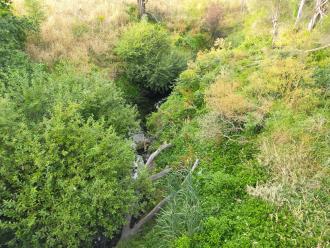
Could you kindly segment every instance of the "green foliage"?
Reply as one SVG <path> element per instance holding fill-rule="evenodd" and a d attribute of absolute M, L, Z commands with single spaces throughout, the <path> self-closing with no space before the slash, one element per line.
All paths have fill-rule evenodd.
<path fill-rule="evenodd" d="M 120 230 L 128 213 L 135 213 L 132 207 L 140 201 L 134 194 L 136 186 L 131 178 L 131 168 L 135 155 L 130 142 L 126 138 L 138 128 L 136 109 L 127 105 L 116 85 L 107 79 L 105 75 L 96 70 L 81 73 L 68 63 L 60 64 L 50 72 L 44 65 L 32 62 L 23 51 L 25 39 L 26 21 L 17 18 L 8 13 L 0 18 L 0 50 L 1 54 L 0 85 L 0 189 L 0 244 L 10 247 L 52 247 L 56 246 L 75 247 L 92 247 L 95 239 L 110 239 Z"/>
<path fill-rule="evenodd" d="M 307 50 L 320 34 L 315 31 L 315 38 L 303 31 L 282 31 L 278 43 L 284 47 L 273 48 L 269 32 L 271 25 L 266 4 L 272 4 L 268 1 L 262 4 L 265 10 L 254 9 L 245 19 L 245 23 L 236 30 L 229 39 L 219 40 L 215 44 L 217 48 L 207 52 L 199 53 L 195 61 L 180 76 L 178 82 L 170 96 L 148 120 L 149 129 L 162 143 L 170 139 L 175 146 L 164 156 L 160 156 L 157 161 L 162 167 L 169 164 L 176 168 L 186 167 L 196 157 L 201 159 L 200 171 L 196 172 L 194 183 L 201 203 L 204 221 L 193 235 L 186 235 L 185 231 L 176 235 L 176 239 L 165 246 L 200 247 L 301 247 L 326 246 L 328 239 L 327 222 L 327 199 L 323 198 L 329 191 L 329 185 L 326 179 L 329 174 L 327 144 L 329 140 L 328 88 L 329 49 L 323 49 L 306 55 L 296 48 Z M 288 17 L 294 5 L 291 0 L 289 8 L 281 13 L 281 18 Z M 152 234 L 160 238 L 162 235 L 153 230 Z M 296 44 L 293 39 L 300 39 L 300 43 Z M 165 218 L 166 214 L 158 219 Z"/>
<path fill-rule="evenodd" d="M 26 38 L 26 33 L 27 29 L 31 28 L 31 26 L 27 19 L 15 17 L 9 12 L 4 12 L 0 17 L 0 78 L 1 76 L 1 72 L 6 71 L 7 68 L 11 66 L 14 67 L 21 64 L 21 59 L 24 65 L 26 55 L 20 51 L 23 49 Z"/>
<path fill-rule="evenodd" d="M 42 21 L 44 21 L 46 17 L 44 12 L 42 4 L 40 0 L 24 0 L 24 1 L 27 11 L 28 18 L 29 18 L 35 27 L 39 27 Z"/>
<path fill-rule="evenodd" d="M 87 74 L 81 74 L 68 64 L 64 64 L 58 66 L 51 74 L 47 73 L 43 65 L 31 65 L 25 69 L 14 69 L 5 75 L 3 80 L 0 80 L 0 94 L 10 98 L 16 103 L 21 113 L 25 116 L 27 121 L 31 124 L 38 122 L 45 116 L 49 116 L 53 105 L 59 103 L 66 105 L 73 102 L 79 104 L 79 111 L 86 121 L 90 116 L 97 120 L 104 119 L 106 126 L 112 126 L 118 134 L 126 135 L 138 129 L 137 114 L 135 109 L 127 105 L 122 97 L 122 93 L 118 89 L 113 82 L 107 80 L 105 76 L 97 72 L 91 72 Z"/>
<path fill-rule="evenodd" d="M 115 50 L 119 58 L 122 60 L 124 72 L 129 81 L 155 92 L 164 92 L 168 91 L 178 75 L 185 67 L 186 60 L 184 58 L 181 54 L 174 50 L 169 37 L 169 33 L 165 29 L 158 25 L 148 24 L 150 23 L 142 22 L 130 26 L 122 35 L 116 46 Z"/>
<path fill-rule="evenodd" d="M 0 16 L 2 16 L 4 14 L 8 13 L 11 8 L 11 2 L 12 4 L 11 0 L 1 0 L 0 3 Z"/>
<path fill-rule="evenodd" d="M 72 104 L 67 107 L 57 105 L 49 119 L 45 119 L 40 123 L 38 135 L 31 133 L 24 125 L 17 131 L 18 137 L 6 137 L 6 143 L 14 149 L 10 161 L 1 156 L 2 171 L 2 184 L 5 188 L 12 191 L 12 195 L 2 196 L 2 217 L 6 219 L 3 223 L 4 227 L 12 231 L 16 235 L 8 244 L 12 246 L 39 246 L 43 243 L 47 246 L 57 246 L 61 245 L 75 247 L 80 245 L 91 246 L 93 239 L 100 235 L 110 238 L 123 224 L 130 205 L 134 199 L 130 173 L 130 169 L 134 156 L 129 143 L 120 139 L 111 127 L 107 129 L 103 121 L 95 121 L 91 118 L 86 121 L 80 115 L 76 104 Z"/>
<path fill-rule="evenodd" d="M 172 143 L 173 147 L 157 157 L 155 171 L 170 165 L 173 170 L 187 171 L 197 157 L 201 162 L 194 174 L 182 183 L 184 177 L 173 173 L 153 185 L 148 170 L 141 169 L 138 180 L 131 180 L 131 166 L 135 157 L 127 137 L 138 128 L 137 111 L 126 103 L 117 87 L 95 68 L 85 73 L 78 71 L 67 63 L 60 64 L 50 71 L 43 65 L 32 63 L 22 51 L 30 22 L 12 16 L 7 1 L 1 6 L 0 33 L 0 232 L 0 243 L 12 247 L 40 247 L 46 246 L 91 247 L 97 238 L 112 238 L 121 228 L 128 213 L 139 219 L 163 195 L 172 194 L 171 199 L 157 217 L 137 239 L 127 242 L 126 247 L 327 247 L 328 242 L 329 182 L 329 48 L 307 53 L 303 52 L 327 40 L 328 17 L 311 33 L 298 29 L 306 24 L 313 8 L 311 2 L 307 3 L 300 27 L 293 31 L 293 24 L 297 11 L 298 1 L 290 0 L 280 1 L 269 0 L 265 1 L 248 1 L 248 12 L 241 13 L 238 3 L 231 1 L 232 7 L 220 8 L 217 1 L 208 6 L 204 0 L 197 7 L 188 5 L 187 12 L 193 15 L 191 20 L 171 28 L 179 32 L 173 36 L 160 25 L 143 22 L 137 23 L 135 6 L 126 10 L 132 23 L 123 33 L 115 47 L 115 52 L 122 65 L 121 75 L 116 82 L 134 102 L 146 92 L 160 94 L 167 93 L 176 82 L 171 94 L 158 110 L 149 117 L 147 125 L 155 140 L 152 149 L 161 143 Z M 215 35 L 221 34 L 230 36 L 216 40 L 214 48 L 198 53 L 195 61 L 184 71 L 187 53 L 195 54 L 209 45 L 212 39 L 196 25 L 205 8 L 204 28 Z M 39 1 L 29 0 L 31 22 L 36 25 L 44 18 Z M 279 33 L 274 42 L 271 34 L 272 18 L 275 8 L 279 8 Z M 82 37 L 87 30 L 82 26 L 74 26 L 74 36 Z"/>
<path fill-rule="evenodd" d="M 206 219 L 203 225 L 204 229 L 203 232 L 195 237 L 196 241 L 191 242 L 197 244 L 190 247 L 196 247 L 200 246 L 205 247 L 287 247 L 316 244 L 314 242 L 310 243 L 305 238 L 297 235 L 294 230 L 290 229 L 290 226 L 294 224 L 294 220 L 286 211 L 282 211 L 276 216 L 272 215 L 275 210 L 271 205 L 261 201 L 253 199 L 249 199 L 237 203 L 233 209 L 223 212 L 222 215 L 217 218 L 213 217 Z M 296 239 L 290 239 L 293 235 Z"/>
<path fill-rule="evenodd" d="M 196 34 L 192 34 L 194 35 L 189 34 L 181 36 L 180 37 L 176 42 L 176 45 L 180 47 L 182 47 L 191 51 L 194 53 L 196 53 L 199 51 L 209 48 L 209 46 L 211 38 L 208 33 L 200 33 Z"/>

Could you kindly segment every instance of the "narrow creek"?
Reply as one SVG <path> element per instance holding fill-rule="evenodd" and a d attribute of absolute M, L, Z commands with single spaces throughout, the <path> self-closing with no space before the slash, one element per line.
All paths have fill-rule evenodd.
<path fill-rule="evenodd" d="M 136 162 L 140 162 L 144 163 L 149 155 L 148 147 L 150 146 L 153 140 L 152 137 L 150 137 L 147 126 L 147 119 L 151 114 L 157 110 L 157 109 L 166 99 L 169 96 L 170 92 L 164 93 L 163 94 L 150 92 L 148 91 L 143 91 L 140 96 L 139 101 L 135 103 L 137 107 L 139 115 L 141 131 L 137 133 L 132 135 L 131 139 L 132 138 L 135 145 L 136 155 Z M 95 248 L 109 248 L 116 247 L 120 239 L 122 230 L 119 230 L 117 234 L 111 239 L 107 239 L 104 235 L 100 234 L 96 237 L 93 243 Z M 140 219 L 138 218 L 132 218 L 131 225 L 132 227 Z M 143 213 L 140 214 L 143 215 Z"/>

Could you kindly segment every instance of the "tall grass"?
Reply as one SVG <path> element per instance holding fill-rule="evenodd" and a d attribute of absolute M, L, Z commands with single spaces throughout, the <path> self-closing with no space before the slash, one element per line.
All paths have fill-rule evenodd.
<path fill-rule="evenodd" d="M 173 196 L 171 200 L 161 213 L 159 215 L 157 219 L 157 223 L 155 229 L 156 233 L 161 237 L 164 242 L 158 246 L 160 247 L 173 247 L 173 241 L 181 237 L 190 237 L 198 231 L 199 231 L 201 227 L 202 213 L 200 199 L 195 188 L 193 184 L 191 175 L 189 174 L 185 179 L 183 183 L 179 186 L 180 188 L 177 192 L 174 186 L 172 189 L 173 193 L 172 194 Z M 168 185 L 178 185 L 178 182 L 173 182 L 173 179 Z M 177 174 L 175 179 L 178 179 Z"/>
<path fill-rule="evenodd" d="M 61 0 L 13 0 L 13 4 L 16 14 L 21 15 L 28 15 L 33 18 L 40 18 L 40 33 L 38 36 L 30 37 L 27 47 L 28 52 L 34 59 L 51 64 L 60 59 L 67 59 L 80 64 L 89 64 L 92 55 L 95 57 L 103 57 L 110 54 L 122 27 L 128 24 L 132 21 L 132 15 L 136 6 L 136 0 L 77 0 L 73 1 Z M 157 21 L 165 23 L 168 28 L 175 32 L 184 32 L 188 29 L 196 30 L 197 33 L 203 24 L 206 11 L 211 2 L 207 0 L 184 0 L 180 1 L 174 0 L 159 0 L 157 1 L 148 1 L 147 6 L 148 13 Z M 232 5 L 234 1 L 222 0 L 216 0 L 211 3 L 226 3 Z"/>
<path fill-rule="evenodd" d="M 27 50 L 33 58 L 46 62 L 51 63 L 59 59 L 69 59 L 73 62 L 88 63 L 90 53 L 101 54 L 106 52 L 110 49 L 118 34 L 118 30 L 129 22 L 129 16 L 126 10 L 128 5 L 136 2 L 132 0 L 120 0 L 116 1 L 98 0 L 80 0 L 76 1 L 54 0 L 40 0 L 39 4 L 44 14 L 44 19 L 41 23 L 39 37 L 31 37 L 27 46 Z M 34 15 L 28 7 L 28 0 L 13 0 L 15 12 L 19 15 Z"/>

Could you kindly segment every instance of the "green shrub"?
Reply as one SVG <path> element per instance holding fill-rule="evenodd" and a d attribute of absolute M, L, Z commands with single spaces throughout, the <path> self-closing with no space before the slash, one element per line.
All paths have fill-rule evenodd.
<path fill-rule="evenodd" d="M 26 31 L 32 27 L 27 19 L 15 17 L 9 12 L 0 13 L 0 73 L 6 71 L 7 67 L 13 67 L 22 64 L 26 61 L 26 55 L 21 51 L 24 47 L 26 39 Z"/>
<path fill-rule="evenodd" d="M 166 92 L 173 84 L 178 75 L 185 67 L 186 60 L 184 58 L 179 52 L 175 51 L 171 43 L 168 32 L 160 26 L 142 22 L 133 25 L 126 29 L 116 46 L 115 51 L 123 63 L 123 69 L 125 74 L 129 81 L 155 92 Z"/>
<path fill-rule="evenodd" d="M 209 34 L 207 33 L 197 33 L 199 34 L 194 34 L 192 35 L 188 34 L 180 37 L 176 42 L 176 45 L 180 47 L 182 47 L 188 49 L 194 53 L 196 53 L 200 51 L 205 49 L 210 48 L 211 40 L 211 38 Z"/>
<path fill-rule="evenodd" d="M 8 12 L 9 9 L 10 11 L 11 5 L 11 0 L 4 0 L 0 1 L 0 13 L 4 12 L 2 13 Z"/>
<path fill-rule="evenodd" d="M 78 72 L 71 65 L 67 64 L 58 65 L 52 73 L 48 73 L 43 65 L 33 64 L 26 68 L 16 68 L 9 71 L 0 80 L 0 96 L 5 96 L 9 98 L 16 104 L 18 112 L 25 116 L 25 120 L 30 124 L 36 124 L 51 113 L 54 104 L 59 103 L 66 105 L 72 102 L 79 104 L 79 110 L 83 118 L 86 120 L 91 117 L 95 120 L 99 120 L 104 119 L 106 127 L 112 126 L 118 134 L 127 136 L 130 132 L 134 132 L 138 128 L 137 113 L 136 109 L 128 105 L 123 98 L 122 94 L 113 82 L 108 80 L 105 76 L 98 72 L 82 73 Z"/>
<path fill-rule="evenodd" d="M 129 143 L 119 138 L 111 127 L 107 128 L 103 121 L 85 120 L 80 116 L 77 104 L 72 104 L 66 107 L 60 105 L 56 106 L 50 118 L 45 120 L 39 125 L 38 134 L 32 132 L 24 125 L 20 125 L 13 136 L 4 136 L 4 141 L 1 145 L 0 161 L 1 165 L 1 210 L 0 214 L 2 221 L 0 230 L 7 230 L 8 239 L 8 245 L 12 247 L 37 247 L 44 246 L 52 247 L 56 246 L 75 247 L 82 246 L 91 248 L 93 239 L 101 236 L 111 238 L 122 225 L 133 201 L 133 185 L 131 179 L 131 165 L 135 156 Z M 5 151 L 9 152 L 11 158 L 7 157 Z"/>
<path fill-rule="evenodd" d="M 305 247 L 316 246 L 315 242 L 311 242 L 297 233 L 292 227 L 295 223 L 294 219 L 288 212 L 284 210 L 274 214 L 276 210 L 271 205 L 256 199 L 248 199 L 236 204 L 234 208 L 224 212 L 218 217 L 210 217 L 205 219 L 203 227 L 204 229 L 200 235 L 196 235 L 194 241 L 191 242 L 197 245 L 191 247 Z"/>

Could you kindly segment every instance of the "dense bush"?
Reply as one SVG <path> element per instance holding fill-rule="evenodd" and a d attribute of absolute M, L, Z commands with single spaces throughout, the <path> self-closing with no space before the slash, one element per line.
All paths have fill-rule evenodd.
<path fill-rule="evenodd" d="M 39 125 L 37 134 L 28 130 L 26 126 L 22 124 L 15 131 L 15 136 L 4 136 L 1 152 L 8 151 L 0 156 L 1 166 L 1 207 L 2 228 L 13 235 L 9 243 L 10 246 L 38 246 L 42 245 L 51 246 L 91 246 L 93 238 L 104 236 L 110 238 L 123 224 L 130 205 L 134 199 L 130 174 L 130 170 L 134 155 L 129 143 L 119 138 L 111 127 L 106 128 L 103 121 L 85 120 L 80 116 L 76 103 L 65 107 L 57 105 L 49 119 L 45 119 Z"/>
<path fill-rule="evenodd" d="M 8 97 L 17 105 L 18 109 L 30 124 L 36 123 L 40 121 L 51 113 L 52 106 L 57 103 L 68 104 L 73 102 L 79 104 L 79 111 L 86 121 L 90 116 L 95 120 L 99 120 L 104 119 L 106 125 L 113 127 L 118 134 L 126 135 L 138 129 L 137 114 L 135 109 L 127 105 L 122 97 L 121 93 L 116 86 L 103 75 L 97 72 L 92 72 L 83 74 L 75 70 L 73 66 L 65 63 L 57 66 L 49 75 L 43 65 L 32 64 L 25 68 L 13 69 L 4 74 L 3 79 L 0 78 L 0 95 Z"/>
<path fill-rule="evenodd" d="M 9 242 L 12 246 L 38 246 L 44 244 L 51 246 L 62 245 L 66 246 L 91 245 L 92 240 L 98 236 L 111 238 L 124 222 L 124 217 L 133 199 L 133 194 L 130 170 L 134 157 L 130 144 L 117 136 L 116 132 L 123 137 L 128 135 L 130 130 L 135 130 L 137 126 L 135 110 L 126 105 L 116 87 L 96 73 L 86 76 L 82 76 L 71 71 L 62 69 L 50 75 L 36 65 L 30 73 L 24 70 L 11 70 L 3 81 L 0 118 L 1 132 L 1 151 L 0 155 L 1 169 L 1 218 L 5 220 L 1 229 L 6 231 Z"/>
<path fill-rule="evenodd" d="M 17 66 L 21 64 L 21 59 L 24 64 L 26 55 L 20 50 L 25 47 L 24 46 L 26 38 L 26 34 L 27 30 L 32 28 L 31 23 L 27 19 L 23 18 L 19 18 L 11 14 L 11 12 L 7 9 L 0 7 L 0 72 L 5 71 L 8 67 L 13 66 Z"/>
<path fill-rule="evenodd" d="M 125 30 L 116 46 L 115 50 L 119 58 L 122 60 L 124 73 L 130 82 L 134 83 L 155 92 L 164 92 L 168 91 L 181 71 L 185 68 L 186 61 L 180 53 L 176 51 L 172 44 L 168 33 L 165 29 L 158 25 L 150 24 L 145 22 L 141 22 L 130 26 L 130 27 Z"/>
<path fill-rule="evenodd" d="M 0 79 L 0 232 L 0 245 L 12 247 L 52 247 L 56 246 L 75 247 L 91 247 L 96 239 L 111 239 L 120 229 L 124 223 L 126 214 L 132 211 L 131 207 L 139 200 L 134 195 L 135 185 L 131 179 L 131 166 L 134 160 L 134 152 L 128 138 L 129 134 L 138 128 L 136 109 L 126 104 L 118 88 L 101 73 L 95 70 L 87 72 L 78 71 L 68 63 L 60 64 L 50 72 L 44 65 L 33 63 L 23 51 L 25 38 L 26 22 L 14 17 L 8 12 L 0 18 L 0 50 L 1 54 Z"/>

